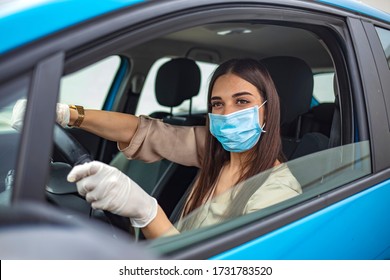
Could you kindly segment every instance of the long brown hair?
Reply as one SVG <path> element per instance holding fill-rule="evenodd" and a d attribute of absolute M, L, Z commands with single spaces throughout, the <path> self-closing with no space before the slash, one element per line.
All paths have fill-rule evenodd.
<path fill-rule="evenodd" d="M 266 133 L 263 133 L 259 141 L 250 151 L 243 162 L 240 176 L 236 184 L 241 182 L 265 170 L 272 168 L 277 160 L 281 162 L 285 161 L 282 151 L 280 132 L 280 111 L 279 98 L 275 87 L 271 77 L 266 68 L 257 60 L 248 58 L 244 59 L 235 59 L 229 60 L 223 63 L 216 69 L 211 78 L 208 90 L 208 112 L 211 112 L 211 95 L 215 81 L 221 76 L 230 73 L 235 75 L 245 80 L 255 86 L 263 99 L 268 101 L 264 104 L 265 110 L 264 118 L 266 125 L 265 127 Z M 209 199 L 215 186 L 222 168 L 230 159 L 230 152 L 226 151 L 215 137 L 208 133 L 206 137 L 205 153 L 197 182 L 192 191 L 183 210 L 183 216 L 188 214 L 200 206 Z M 245 203 L 261 184 L 257 188 L 249 191 L 241 192 L 241 195 L 237 195 L 235 200 L 228 211 L 229 216 L 236 216 L 241 215 L 246 203 Z M 206 126 L 209 130 L 209 121 Z"/>

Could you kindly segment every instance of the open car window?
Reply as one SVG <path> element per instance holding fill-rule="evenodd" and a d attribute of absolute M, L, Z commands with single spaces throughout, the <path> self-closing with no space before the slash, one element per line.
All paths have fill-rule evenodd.
<path fill-rule="evenodd" d="M 61 83 L 59 102 L 67 104 L 83 104 L 86 108 L 95 109 L 103 109 L 103 106 L 107 98 L 114 79 L 119 67 L 121 61 L 119 56 L 111 56 L 80 70 L 76 72 L 63 77 Z"/>
<path fill-rule="evenodd" d="M 314 79 L 313 96 L 312 105 L 315 106 L 321 103 L 332 102 L 336 101 L 335 100 L 334 85 L 334 79 L 335 79 L 333 71 L 329 73 L 320 73 L 313 75 Z"/>
<path fill-rule="evenodd" d="M 390 30 L 378 27 L 376 29 L 382 45 L 386 58 L 389 67 L 390 69 Z"/>
<path fill-rule="evenodd" d="M 215 45 L 223 45 L 229 48 L 220 50 L 221 54 L 231 56 L 231 49 L 243 45 L 254 51 L 256 46 L 266 52 L 258 58 L 269 70 L 280 96 L 281 104 L 283 149 L 288 161 L 274 172 L 265 172 L 256 176 L 234 188 L 228 193 L 214 199 L 176 224 L 180 231 L 216 225 L 236 217 L 240 220 L 243 213 L 236 212 L 226 215 L 227 205 L 233 204 L 246 213 L 268 213 L 276 205 L 283 208 L 298 204 L 308 199 L 308 190 L 319 195 L 370 173 L 369 164 L 351 177 L 346 176 L 344 181 L 338 169 L 345 170 L 344 163 L 351 159 L 350 166 L 363 161 L 355 151 L 360 150 L 365 163 L 370 162 L 370 157 L 366 150 L 368 144 L 344 144 L 352 142 L 352 138 L 341 139 L 341 127 L 331 129 L 332 123 L 344 123 L 343 129 L 351 129 L 350 99 L 348 90 L 339 93 L 336 87 L 336 63 L 340 63 L 338 57 L 334 58 L 324 42 L 333 42 L 331 36 L 325 40 L 311 30 L 286 25 L 258 22 L 226 22 L 205 24 L 163 35 L 130 48 L 122 53 L 123 58 L 128 58 L 131 62 L 130 77 L 127 81 L 123 75 L 123 82 L 131 85 L 116 88 L 126 88 L 127 91 L 111 92 L 115 100 L 113 110 L 125 110 L 136 115 L 147 115 L 159 111 L 184 118 L 161 118 L 165 122 L 176 125 L 187 125 L 201 116 L 204 125 L 206 121 L 207 99 L 207 87 L 211 73 L 222 60 L 212 55 L 214 50 L 208 49 L 205 45 L 200 56 L 188 50 L 188 38 L 210 36 L 210 41 Z M 184 201 L 183 197 L 196 176 L 198 168 L 185 166 L 165 159 L 151 163 L 127 159 L 123 154 L 119 153 L 105 161 L 126 174 L 157 199 L 168 216 L 174 221 L 173 214 L 180 215 L 179 209 Z M 112 85 L 118 75 L 118 68 L 120 60 L 115 54 L 101 61 L 62 78 L 60 102 L 77 103 L 94 108 L 101 108 L 110 88 L 115 89 Z M 156 98 L 156 78 L 158 70 L 170 60 L 183 57 L 194 60 L 200 69 L 201 77 L 201 86 L 194 96 L 171 108 L 160 105 Z M 106 143 L 102 144 L 99 139 L 92 139 L 80 134 L 79 138 L 89 150 L 96 142 L 96 158 L 100 159 L 103 151 L 99 151 L 100 147 L 109 147 Z M 105 87 L 98 85 L 96 89 L 83 89 L 93 83 L 95 75 L 103 75 L 104 71 L 108 71 Z M 284 184 L 274 173 L 287 173 L 295 176 L 294 182 L 286 183 L 287 187 L 278 189 L 278 184 Z M 168 43 L 175 45 L 176 52 L 184 55 L 167 56 L 167 51 L 158 49 L 159 44 L 163 46 Z M 251 186 L 251 194 L 244 194 L 249 205 L 244 205 L 245 199 L 237 203 L 233 200 L 237 194 L 244 193 L 247 185 Z M 282 42 L 292 46 L 288 55 L 282 54 L 270 46 L 280 47 Z M 252 30 L 248 33 L 235 32 L 226 35 L 222 30 Z M 316 54 L 306 57 L 301 53 L 304 47 Z M 211 209 L 216 213 L 212 219 L 207 218 Z M 82 130 L 70 129 L 76 136 Z M 101 105 L 91 105 L 90 101 L 97 101 Z M 330 179 L 332 173 L 337 173 L 336 179 Z M 117 153 L 115 142 L 110 144 Z M 341 106 L 347 109 L 340 115 Z M 313 172 L 305 174 L 309 167 Z M 339 72 L 342 79 L 343 68 Z M 314 98 L 318 103 L 310 103 Z M 344 80 L 344 89 L 348 80 Z M 175 85 L 171 85 L 173 93 Z M 197 57 L 204 57 L 203 61 Z M 339 113 L 338 119 L 334 116 Z"/>

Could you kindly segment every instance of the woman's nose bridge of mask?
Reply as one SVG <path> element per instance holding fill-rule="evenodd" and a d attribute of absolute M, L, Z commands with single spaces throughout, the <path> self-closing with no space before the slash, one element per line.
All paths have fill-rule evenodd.
<path fill-rule="evenodd" d="M 246 109 L 247 109 L 254 106 L 258 106 L 259 110 L 259 119 L 261 119 L 261 115 L 260 111 L 263 104 L 267 102 L 265 102 L 262 104 L 252 104 L 250 107 L 246 108 L 238 108 L 234 102 L 226 102 L 223 107 L 220 113 L 219 111 L 219 114 L 223 115 L 227 115 L 233 113 Z"/>

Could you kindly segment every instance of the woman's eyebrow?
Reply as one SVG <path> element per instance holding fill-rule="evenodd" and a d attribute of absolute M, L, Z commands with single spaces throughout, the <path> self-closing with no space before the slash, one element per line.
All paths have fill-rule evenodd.
<path fill-rule="evenodd" d="M 241 92 L 235 93 L 231 96 L 234 98 L 235 98 L 246 95 L 255 96 L 252 93 L 244 91 L 245 92 Z M 209 100 L 222 100 L 222 98 L 218 96 L 214 96 Z"/>
<path fill-rule="evenodd" d="M 239 97 L 245 95 L 249 95 L 253 96 L 253 94 L 249 92 L 243 91 L 245 92 L 239 92 L 232 95 L 233 98 Z"/>

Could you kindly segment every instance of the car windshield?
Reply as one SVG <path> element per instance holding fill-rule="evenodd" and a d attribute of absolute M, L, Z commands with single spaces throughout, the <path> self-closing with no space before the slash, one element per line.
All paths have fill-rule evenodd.
<path fill-rule="evenodd" d="M 19 120 L 13 116 L 12 112 L 17 100 L 25 100 L 27 95 L 28 78 L 23 78 L 17 80 L 8 82 L 2 89 L 0 92 L 0 168 L 0 206 L 9 205 L 11 200 L 12 191 L 14 180 L 14 176 L 22 126 L 24 113 L 19 116 Z M 20 108 L 24 104 L 20 104 Z"/>

